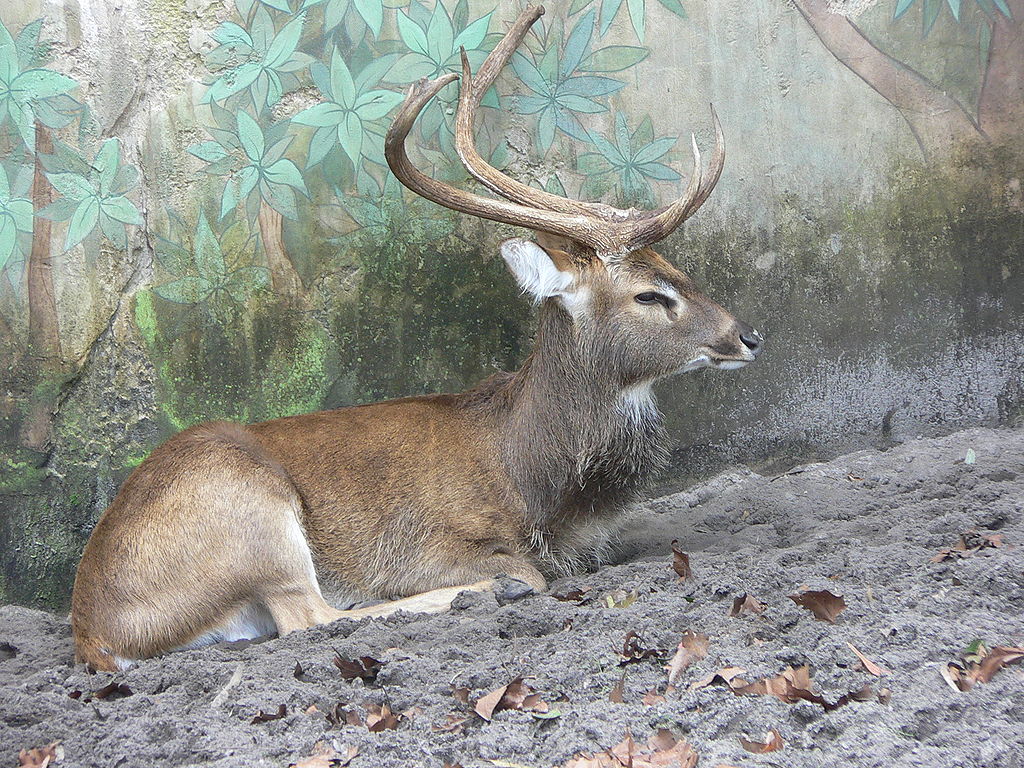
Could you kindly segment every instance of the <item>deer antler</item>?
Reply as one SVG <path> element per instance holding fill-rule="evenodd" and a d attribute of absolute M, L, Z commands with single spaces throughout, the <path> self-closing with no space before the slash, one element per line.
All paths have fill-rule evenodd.
<path fill-rule="evenodd" d="M 474 117 L 483 97 L 536 20 L 545 12 L 542 6 L 527 6 L 484 62 L 474 78 L 464 49 L 462 53 L 463 78 L 456 117 L 456 149 L 466 170 L 486 187 L 507 200 L 500 200 L 464 191 L 428 177 L 413 166 L 405 150 L 405 141 L 419 112 L 439 90 L 459 77 L 451 72 L 431 81 L 425 78 L 412 86 L 385 139 L 385 156 L 396 177 L 417 194 L 452 209 L 489 219 L 568 237 L 592 247 L 598 255 L 608 255 L 637 249 L 665 238 L 698 209 L 710 194 L 720 176 L 724 162 L 724 137 L 713 107 L 712 115 L 716 131 L 716 144 L 709 169 L 702 175 L 699 150 L 693 139 L 693 171 L 683 196 L 667 206 L 647 212 L 573 200 L 536 189 L 511 178 L 489 165 L 477 152 L 473 136 Z"/>

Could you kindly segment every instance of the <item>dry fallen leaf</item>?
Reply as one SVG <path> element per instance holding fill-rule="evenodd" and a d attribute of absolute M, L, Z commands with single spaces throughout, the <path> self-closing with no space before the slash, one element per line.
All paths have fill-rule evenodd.
<path fill-rule="evenodd" d="M 464 729 L 465 724 L 470 720 L 471 715 L 455 712 L 451 712 L 447 717 L 444 723 L 436 723 L 431 726 L 431 730 L 437 732 L 461 733 Z"/>
<path fill-rule="evenodd" d="M 712 685 L 723 684 L 731 689 L 735 686 L 742 686 L 748 683 L 738 676 L 746 672 L 745 668 L 737 667 L 726 667 L 706 677 L 691 684 L 688 690 L 692 692 Z"/>
<path fill-rule="evenodd" d="M 624 693 L 625 671 L 612 688 L 609 694 L 609 700 L 613 703 L 624 703 Z"/>
<path fill-rule="evenodd" d="M 848 646 L 858 658 L 861 664 L 868 673 L 878 677 L 892 674 L 890 670 L 874 662 L 868 658 L 857 648 L 853 644 L 848 642 Z"/>
<path fill-rule="evenodd" d="M 958 691 L 969 691 L 977 682 L 985 683 L 990 682 L 993 676 L 1006 665 L 1024 659 L 1024 647 L 995 646 L 990 650 L 986 649 L 983 643 L 975 643 L 977 651 L 964 654 L 963 664 L 950 663 L 940 667 L 940 673 L 950 687 Z"/>
<path fill-rule="evenodd" d="M 345 725 L 361 726 L 364 723 L 361 717 L 355 709 L 349 710 L 343 704 L 339 702 L 327 712 L 326 716 L 329 723 L 336 728 Z"/>
<path fill-rule="evenodd" d="M 728 615 L 731 617 L 736 617 L 749 614 L 760 614 L 765 610 L 765 606 L 754 596 L 744 593 L 734 599 L 733 603 Z"/>
<path fill-rule="evenodd" d="M 45 768 L 63 760 L 64 756 L 64 747 L 58 742 L 54 742 L 45 746 L 41 747 L 20 750 L 18 756 L 20 768 Z"/>
<path fill-rule="evenodd" d="M 342 679 L 349 680 L 360 679 L 366 684 L 374 682 L 378 674 L 385 663 L 369 656 L 365 656 L 352 660 L 343 659 L 337 651 L 333 663 L 339 669 Z"/>
<path fill-rule="evenodd" d="M 368 731 L 376 733 L 386 730 L 392 730 L 397 729 L 401 721 L 406 718 L 404 714 L 394 713 L 387 703 L 382 705 L 369 705 L 367 708 L 366 726 Z"/>
<path fill-rule="evenodd" d="M 580 754 L 569 760 L 562 768 L 694 768 L 699 757 L 686 740 L 678 740 L 666 729 L 659 729 L 648 741 L 645 747 L 638 745 L 628 730 L 623 741 L 614 747 L 603 752 L 594 754 Z"/>
<path fill-rule="evenodd" d="M 656 689 L 652 687 L 644 696 L 642 700 L 642 704 L 648 707 L 655 706 L 666 701 L 666 697 L 657 693 Z"/>
<path fill-rule="evenodd" d="M 573 602 L 579 604 L 587 601 L 590 597 L 589 593 L 592 591 L 592 587 L 582 587 L 584 588 L 575 589 L 562 593 L 552 593 L 551 596 L 557 600 L 567 602 Z"/>
<path fill-rule="evenodd" d="M 648 648 L 643 647 L 643 639 L 637 632 L 631 631 L 626 635 L 620 655 L 619 667 L 645 660 L 649 658 L 657 658 L 665 656 L 668 652 L 664 649 Z"/>
<path fill-rule="evenodd" d="M 708 650 L 708 636 L 687 630 L 683 634 L 674 655 L 665 668 L 668 673 L 669 685 L 674 684 L 682 673 L 695 661 L 706 657 Z"/>
<path fill-rule="evenodd" d="M 845 602 L 841 596 L 837 596 L 826 590 L 819 591 L 807 591 L 794 595 L 789 596 L 796 604 L 811 611 L 817 620 L 834 623 L 836 618 L 846 607 Z"/>
<path fill-rule="evenodd" d="M 330 745 L 322 741 L 314 745 L 313 753 L 308 757 L 302 759 L 290 765 L 289 768 L 343 768 L 348 765 L 354 757 L 358 755 L 358 747 L 347 745 L 345 757 L 342 756 Z"/>
<path fill-rule="evenodd" d="M 485 720 L 490 721 L 494 715 L 503 710 L 516 710 L 546 713 L 549 709 L 548 705 L 529 685 L 524 682 L 524 678 L 520 677 L 514 679 L 507 685 L 493 691 L 480 698 L 474 705 L 474 711 Z"/>
<path fill-rule="evenodd" d="M 684 581 L 690 578 L 692 574 L 688 554 L 681 551 L 678 547 L 679 541 L 674 539 L 671 543 L 671 550 L 673 554 L 673 561 L 672 568 L 679 577 L 679 579 Z"/>
<path fill-rule="evenodd" d="M 628 592 L 622 589 L 616 589 L 604 596 L 605 605 L 609 608 L 618 608 L 622 609 L 630 607 L 638 599 L 639 593 L 635 590 Z"/>
<path fill-rule="evenodd" d="M 767 733 L 763 742 L 752 741 L 741 737 L 739 740 L 744 749 L 752 753 L 758 754 L 771 752 L 783 749 L 784 742 L 778 730 L 773 728 Z"/>
<path fill-rule="evenodd" d="M 1004 534 L 984 534 L 973 528 L 960 534 L 958 543 L 952 547 L 941 548 L 938 553 L 929 560 L 933 562 L 941 562 L 945 560 L 966 557 L 982 549 L 989 548 L 999 548 L 1005 545 Z"/>
<path fill-rule="evenodd" d="M 93 698 L 102 700 L 107 698 L 114 699 L 131 696 L 133 692 L 128 685 L 122 682 L 112 682 L 107 685 L 91 693 Z"/>
<path fill-rule="evenodd" d="M 257 715 L 251 720 L 251 724 L 255 724 L 267 722 L 284 718 L 287 713 L 286 705 L 280 704 L 275 712 L 271 713 L 264 712 L 262 709 L 258 711 Z"/>

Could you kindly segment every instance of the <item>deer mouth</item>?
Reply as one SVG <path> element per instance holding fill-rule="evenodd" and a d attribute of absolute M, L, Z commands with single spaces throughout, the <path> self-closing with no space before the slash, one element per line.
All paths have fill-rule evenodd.
<path fill-rule="evenodd" d="M 679 369 L 679 373 L 684 373 L 707 367 L 723 370 L 733 370 L 741 368 L 754 361 L 756 357 L 752 352 L 746 351 L 737 356 L 717 354 L 706 349 L 700 354 Z"/>

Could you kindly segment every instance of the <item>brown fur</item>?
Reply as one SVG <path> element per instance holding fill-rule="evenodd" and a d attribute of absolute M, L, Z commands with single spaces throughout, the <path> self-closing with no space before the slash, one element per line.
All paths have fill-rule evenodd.
<path fill-rule="evenodd" d="M 200 642 L 241 612 L 265 610 L 280 633 L 347 615 L 330 607 L 319 594 L 319 584 L 356 597 L 396 598 L 475 582 L 503 573 L 544 590 L 546 574 L 559 574 L 594 563 L 601 555 L 621 513 L 664 459 L 664 432 L 656 410 L 623 406 L 623 392 L 679 369 L 700 350 L 718 350 L 724 359 L 739 351 L 743 325 L 694 289 L 690 279 L 646 248 L 609 264 L 578 254 L 558 253 L 558 266 L 573 264 L 577 284 L 588 296 L 586 312 L 574 317 L 556 298 L 543 302 L 535 349 L 519 373 L 495 375 L 463 394 L 418 397 L 289 417 L 250 426 L 214 422 L 190 428 L 162 445 L 130 475 L 88 541 L 73 591 L 72 624 L 79 659 L 99 668 Z M 678 291 L 686 305 L 675 310 L 639 305 L 633 295 L 666 284 Z M 307 542 L 317 573 L 308 568 Z"/>

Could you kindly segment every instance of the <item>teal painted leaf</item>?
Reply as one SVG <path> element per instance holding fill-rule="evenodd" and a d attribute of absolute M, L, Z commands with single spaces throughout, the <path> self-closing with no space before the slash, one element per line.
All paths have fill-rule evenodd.
<path fill-rule="evenodd" d="M 265 150 L 265 140 L 261 129 L 257 122 L 246 112 L 240 111 L 237 118 L 238 122 L 238 136 L 243 150 L 249 159 L 257 164 L 261 159 Z"/>
<path fill-rule="evenodd" d="M 16 228 L 24 232 L 31 232 L 33 227 L 32 222 L 34 212 L 32 203 L 29 199 L 19 198 L 7 201 L 6 205 L 6 212 L 14 221 Z"/>
<path fill-rule="evenodd" d="M 24 143 L 31 154 L 35 152 L 35 143 L 34 116 L 32 111 L 28 105 L 22 105 L 13 99 L 8 99 L 7 103 L 7 107 L 9 115 Z"/>
<path fill-rule="evenodd" d="M 200 210 L 195 236 L 193 251 L 196 268 L 200 276 L 210 283 L 217 284 L 223 280 L 227 272 L 224 256 L 219 241 L 214 234 L 204 213 Z"/>
<path fill-rule="evenodd" d="M 40 35 L 44 19 L 40 18 L 24 26 L 15 42 L 15 46 L 18 64 L 20 69 L 28 69 L 39 63 L 43 53 L 40 46 Z"/>
<path fill-rule="evenodd" d="M 290 220 L 296 220 L 298 216 L 294 191 L 290 186 L 273 184 L 261 181 L 259 185 L 259 191 L 264 200 L 274 209 Z"/>
<path fill-rule="evenodd" d="M 894 12 L 894 18 L 897 19 L 906 13 L 916 0 L 898 0 Z"/>
<path fill-rule="evenodd" d="M 627 8 L 629 13 L 632 26 L 639 42 L 644 44 L 645 38 L 645 0 L 627 0 Z"/>
<path fill-rule="evenodd" d="M 531 61 L 521 54 L 517 53 L 513 58 L 512 62 L 514 71 L 521 81 L 531 90 L 540 95 L 550 95 L 551 91 L 551 84 L 547 81 L 536 67 Z"/>
<path fill-rule="evenodd" d="M 343 149 L 352 161 L 353 165 L 358 165 L 362 147 L 362 137 L 363 131 L 361 121 L 356 113 L 349 113 L 346 117 L 345 122 L 338 126 L 338 140 Z"/>
<path fill-rule="evenodd" d="M 577 13 L 592 4 L 595 0 L 573 0 L 570 6 L 568 13 L 569 17 Z"/>
<path fill-rule="evenodd" d="M 336 144 L 337 131 L 335 126 L 326 126 L 317 129 L 311 138 L 307 153 L 306 169 L 308 169 L 322 161 L 327 154 Z"/>
<path fill-rule="evenodd" d="M 429 57 L 429 49 L 427 39 L 424 31 L 403 12 L 400 10 L 396 17 L 400 36 L 410 50 L 424 55 Z"/>
<path fill-rule="evenodd" d="M 66 197 L 78 201 L 95 196 L 96 190 L 86 177 L 77 174 L 68 172 L 47 174 L 48 179 L 54 188 Z"/>
<path fill-rule="evenodd" d="M 668 181 L 677 181 L 681 179 L 680 174 L 670 167 L 660 163 L 653 162 L 638 164 L 637 169 L 644 175 L 657 180 Z"/>
<path fill-rule="evenodd" d="M 285 184 L 295 188 L 309 195 L 300 172 L 293 162 L 287 159 L 281 159 L 264 169 L 264 178 L 272 184 Z"/>
<path fill-rule="evenodd" d="M 326 102 L 312 106 L 301 111 L 292 117 L 291 121 L 296 124 L 320 127 L 338 125 L 343 122 L 347 113 L 345 109 L 334 103 Z"/>
<path fill-rule="evenodd" d="M 66 93 L 78 87 L 77 81 L 49 69 L 30 69 L 17 76 L 11 84 L 10 88 L 13 98 L 19 101 L 25 101 L 31 99 L 42 99 Z"/>
<path fill-rule="evenodd" d="M 943 0 L 924 0 L 924 7 L 922 21 L 922 28 L 923 34 L 926 38 L 934 26 L 934 25 L 941 11 Z"/>
<path fill-rule="evenodd" d="M 458 51 L 461 46 L 468 50 L 479 48 L 483 42 L 488 30 L 492 13 L 488 13 L 470 24 L 455 38 L 452 47 L 454 51 Z"/>
<path fill-rule="evenodd" d="M 95 197 L 89 197 L 80 202 L 70 220 L 66 236 L 64 250 L 68 250 L 82 241 L 90 234 L 96 225 L 99 213 L 99 200 Z"/>
<path fill-rule="evenodd" d="M 127 248 L 127 237 L 124 225 L 105 214 L 102 204 L 101 205 L 98 220 L 99 229 L 107 240 L 116 247 L 123 250 Z"/>
<path fill-rule="evenodd" d="M 295 51 L 284 63 L 275 68 L 277 72 L 290 73 L 300 71 L 312 65 L 316 61 L 315 58 L 301 51 Z"/>
<path fill-rule="evenodd" d="M 635 163 L 640 164 L 651 162 L 659 159 L 669 152 L 676 143 L 678 138 L 672 137 L 665 137 L 649 143 L 636 152 L 633 159 Z"/>
<path fill-rule="evenodd" d="M 228 153 L 217 141 L 204 141 L 190 146 L 186 149 L 188 153 L 208 163 L 213 163 L 228 157 Z"/>
<path fill-rule="evenodd" d="M 659 0 L 662 6 L 674 14 L 683 19 L 688 18 L 680 0 Z"/>
<path fill-rule="evenodd" d="M 558 101 L 559 105 L 575 112 L 587 114 L 593 114 L 608 111 L 606 106 L 590 99 L 584 97 L 571 94 L 559 94 Z"/>
<path fill-rule="evenodd" d="M 357 11 L 373 34 L 375 38 L 379 37 L 383 20 L 383 3 L 379 0 L 353 0 Z"/>
<path fill-rule="evenodd" d="M 392 91 L 380 90 L 375 90 L 361 96 L 357 99 L 355 110 L 363 120 L 373 120 L 383 117 L 400 104 L 404 99 L 403 95 Z"/>
<path fill-rule="evenodd" d="M 276 35 L 267 50 L 264 60 L 265 67 L 276 68 L 289 59 L 295 51 L 302 33 L 302 29 L 305 19 L 305 14 L 300 13 L 297 17 L 284 26 L 280 32 Z"/>
<path fill-rule="evenodd" d="M 11 255 L 14 251 L 17 240 L 17 230 L 14 224 L 13 219 L 7 216 L 0 216 L 0 271 L 4 268 L 9 260 Z"/>
<path fill-rule="evenodd" d="M 54 221 L 65 221 L 71 218 L 78 206 L 78 201 L 68 197 L 62 197 L 34 214 L 38 217 Z"/>
<path fill-rule="evenodd" d="M 573 28 L 565 44 L 561 58 L 560 73 L 563 78 L 568 77 L 578 68 L 582 60 L 589 53 L 594 25 L 595 11 L 591 10 L 581 18 Z"/>
<path fill-rule="evenodd" d="M 256 185 L 260 178 L 259 169 L 254 165 L 250 165 L 243 168 L 238 172 L 237 176 L 239 184 L 238 195 L 239 201 L 244 200 L 255 189 Z"/>
<path fill-rule="evenodd" d="M 436 70 L 436 65 L 420 53 L 410 53 L 402 56 L 392 67 L 387 74 L 386 79 L 391 82 L 398 83 L 404 83 L 413 82 L 421 78 L 431 76 Z"/>
<path fill-rule="evenodd" d="M 622 0 L 602 0 L 600 19 L 600 35 L 604 36 L 607 32 L 611 24 L 618 12 L 622 4 Z"/>
<path fill-rule="evenodd" d="M 355 85 L 349 69 L 337 48 L 334 48 L 331 60 L 331 87 L 336 101 L 344 107 L 351 108 L 355 100 Z"/>
<path fill-rule="evenodd" d="M 399 58 L 399 54 L 377 56 L 362 69 L 357 75 L 352 75 L 356 91 L 359 94 L 375 87 Z"/>
<path fill-rule="evenodd" d="M 10 191 L 11 193 L 9 178 L 6 169 L 0 164 L 0 203 L 10 197 Z"/>
<path fill-rule="evenodd" d="M 436 2 L 426 32 L 428 55 L 434 61 L 441 62 L 451 55 L 454 36 L 454 31 L 443 2 Z"/>
<path fill-rule="evenodd" d="M 288 0 L 259 0 L 263 3 L 268 6 L 285 13 L 290 13 L 291 11 Z"/>
<path fill-rule="evenodd" d="M 960 14 L 961 4 L 960 0 L 947 0 L 948 5 L 955 19 L 959 22 L 960 18 Z"/>
<path fill-rule="evenodd" d="M 324 9 L 324 27 L 325 31 L 331 31 L 340 25 L 344 17 L 349 5 L 349 0 L 329 0 Z"/>
<path fill-rule="evenodd" d="M 572 94 L 591 97 L 597 97 L 607 95 L 619 91 L 626 85 L 622 82 L 611 78 L 589 75 L 587 76 L 579 76 L 568 79 L 559 85 L 557 94 Z"/>
<path fill-rule="evenodd" d="M 244 90 L 254 83 L 263 71 L 262 65 L 258 62 L 245 62 L 238 67 L 226 73 L 215 81 L 207 91 L 202 100 L 203 102 L 220 101 Z"/>
<path fill-rule="evenodd" d="M 249 33 L 242 27 L 234 22 L 227 21 L 221 23 L 212 34 L 213 39 L 221 45 L 239 45 L 249 47 L 253 47 L 253 40 Z"/>
<path fill-rule="evenodd" d="M 581 63 L 579 70 L 594 72 L 618 72 L 629 68 L 646 59 L 650 52 L 647 48 L 631 46 L 608 46 L 594 52 Z"/>
<path fill-rule="evenodd" d="M 134 204 L 127 198 L 123 196 L 116 196 L 103 199 L 100 204 L 103 213 L 116 221 L 137 226 L 141 226 L 143 221 L 140 213 Z"/>
<path fill-rule="evenodd" d="M 93 165 L 93 170 L 98 174 L 99 182 L 99 193 L 101 197 L 107 196 L 116 173 L 120 164 L 120 146 L 117 138 L 109 138 L 103 142 L 96 155 Z"/>
<path fill-rule="evenodd" d="M 212 292 L 213 287 L 205 280 L 197 276 L 186 276 L 175 281 L 154 287 L 154 292 L 160 297 L 172 302 L 182 304 L 198 304 Z"/>

